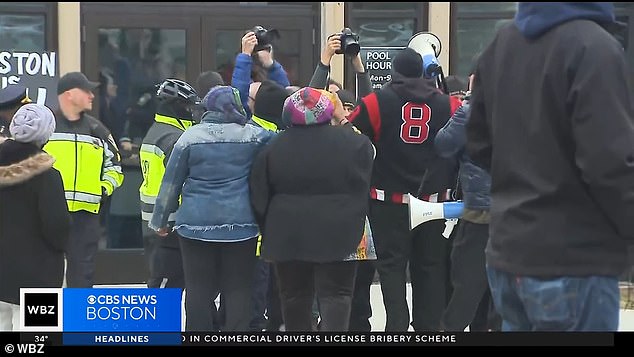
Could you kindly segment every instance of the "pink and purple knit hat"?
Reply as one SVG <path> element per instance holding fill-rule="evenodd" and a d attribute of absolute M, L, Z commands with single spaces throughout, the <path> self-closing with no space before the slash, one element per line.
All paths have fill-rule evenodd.
<path fill-rule="evenodd" d="M 330 122 L 335 109 L 335 95 L 327 91 L 309 87 L 305 87 L 297 91 L 287 98 L 284 103 L 284 107 L 282 115 L 284 121 L 294 126 L 318 125 Z"/>

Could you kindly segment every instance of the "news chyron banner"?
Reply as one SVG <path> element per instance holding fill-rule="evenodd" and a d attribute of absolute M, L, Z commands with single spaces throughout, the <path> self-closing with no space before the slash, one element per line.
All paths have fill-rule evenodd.
<path fill-rule="evenodd" d="M 182 293 L 180 289 L 117 288 L 61 288 L 57 289 L 23 288 L 21 292 L 20 317 L 20 331 L 55 332 L 63 332 L 63 345 L 181 345 L 181 320 Z"/>

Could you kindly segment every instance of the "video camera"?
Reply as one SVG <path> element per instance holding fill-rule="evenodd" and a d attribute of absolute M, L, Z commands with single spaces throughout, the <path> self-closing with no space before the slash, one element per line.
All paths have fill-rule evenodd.
<path fill-rule="evenodd" d="M 278 30 L 274 29 L 268 30 L 263 27 L 258 25 L 251 30 L 255 33 L 258 43 L 254 49 L 255 52 L 263 50 L 269 50 L 273 47 L 271 46 L 273 41 L 280 38 L 280 34 L 279 34 Z"/>
<path fill-rule="evenodd" d="M 354 57 L 358 54 L 360 50 L 359 39 L 359 35 L 355 33 L 349 28 L 344 28 L 341 32 L 340 38 L 341 44 L 341 49 L 335 52 L 337 54 L 344 54 L 350 57 Z"/>

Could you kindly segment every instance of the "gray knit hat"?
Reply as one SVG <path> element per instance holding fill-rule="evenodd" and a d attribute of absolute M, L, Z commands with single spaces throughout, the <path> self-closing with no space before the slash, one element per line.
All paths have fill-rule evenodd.
<path fill-rule="evenodd" d="M 19 108 L 13 117 L 9 129 L 11 134 L 15 141 L 26 143 L 32 143 L 41 147 L 46 144 L 55 129 L 56 125 L 54 114 L 48 107 L 33 103 L 23 105 Z"/>

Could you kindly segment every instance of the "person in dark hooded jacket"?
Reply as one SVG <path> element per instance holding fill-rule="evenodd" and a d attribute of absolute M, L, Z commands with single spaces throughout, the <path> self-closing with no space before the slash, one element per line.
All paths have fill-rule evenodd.
<path fill-rule="evenodd" d="M 443 93 L 433 85 L 434 81 L 423 77 L 423 59 L 414 49 L 406 48 L 397 54 L 393 61 L 393 79 L 379 90 L 364 97 L 348 118 L 356 127 L 369 137 L 376 147 L 377 153 L 373 169 L 369 218 L 375 241 L 377 256 L 376 266 L 379 273 L 387 318 L 385 331 L 407 331 L 410 323 L 409 309 L 406 299 L 406 269 L 409 262 L 413 293 L 413 325 L 416 331 L 431 331 L 439 329 L 441 315 L 448 301 L 449 279 L 449 255 L 450 243 L 442 235 L 445 226 L 443 220 L 429 221 L 410 232 L 407 201 L 408 192 L 428 201 L 442 201 L 448 199 L 448 191 L 456 185 L 457 161 L 442 158 L 435 152 L 433 144 L 436 133 L 442 128 L 460 104 L 460 100 Z"/>
<path fill-rule="evenodd" d="M 21 106 L 13 117 L 9 128 L 12 138 L 5 141 L 0 147 L 0 331 L 19 330 L 19 320 L 20 288 L 61 288 L 64 277 L 64 249 L 69 237 L 71 216 L 68 212 L 61 175 L 57 170 L 53 168 L 54 158 L 42 150 L 42 146 L 48 141 L 56 126 L 54 115 L 48 107 L 32 103 Z"/>
<path fill-rule="evenodd" d="M 337 96 L 325 90 L 304 87 L 285 100 L 282 118 L 292 126 L 280 133 L 255 159 L 249 181 L 253 209 L 262 233 L 262 258 L 274 263 L 286 331 L 310 331 L 314 329 L 311 311 L 315 296 L 319 297 L 320 331 L 348 331 L 352 296 L 358 259 L 355 255 L 364 232 L 364 225 L 368 207 L 367 194 L 370 182 L 373 150 L 369 140 L 350 125 L 329 125 L 345 122 L 345 111 Z"/>
<path fill-rule="evenodd" d="M 467 151 L 476 164 L 490 171 L 492 178 L 490 236 L 486 252 L 489 283 L 496 307 L 503 319 L 503 330 L 520 331 L 614 331 L 618 329 L 620 300 L 618 278 L 627 266 L 627 245 L 634 237 L 634 107 L 631 99 L 632 87 L 623 48 L 607 30 L 615 26 L 613 3 L 519 3 L 514 22 L 500 29 L 495 38 L 479 59 L 475 75 L 470 119 L 467 128 Z"/>

